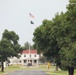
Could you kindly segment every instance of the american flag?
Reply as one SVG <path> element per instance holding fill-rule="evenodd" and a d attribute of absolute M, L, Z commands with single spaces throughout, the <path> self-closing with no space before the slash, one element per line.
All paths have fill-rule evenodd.
<path fill-rule="evenodd" d="M 34 17 L 30 12 L 29 15 L 31 18 L 35 18 Z"/>

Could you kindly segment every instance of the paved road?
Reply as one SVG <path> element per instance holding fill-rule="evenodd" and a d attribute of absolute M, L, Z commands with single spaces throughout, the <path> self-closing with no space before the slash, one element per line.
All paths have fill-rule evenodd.
<path fill-rule="evenodd" d="M 34 70 L 30 70 L 28 71 L 24 70 L 21 70 L 17 71 L 10 73 L 4 75 L 49 75 L 44 72 L 45 71 Z"/>

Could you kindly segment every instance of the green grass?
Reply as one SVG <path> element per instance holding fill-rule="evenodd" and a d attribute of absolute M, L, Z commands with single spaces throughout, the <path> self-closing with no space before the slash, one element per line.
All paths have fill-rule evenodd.
<path fill-rule="evenodd" d="M 35 67 L 29 67 L 31 68 L 28 67 L 16 65 L 12 66 L 10 66 L 4 69 L 6 71 L 4 72 L 0 72 L 0 75 L 2 75 L 6 73 L 15 71 L 16 70 L 42 70 L 46 72 L 47 74 L 52 75 L 68 75 L 67 71 L 61 71 L 59 68 L 59 71 L 55 71 L 55 66 L 51 66 L 49 70 L 47 69 L 47 65 L 42 65 Z M 75 74 L 73 75 L 76 75 L 76 71 L 75 69 Z"/>
<path fill-rule="evenodd" d="M 47 72 L 48 74 L 53 75 L 68 75 L 66 71 L 50 71 L 52 72 Z"/>
<path fill-rule="evenodd" d="M 48 74 L 53 75 L 68 75 L 68 71 L 65 71 L 58 69 L 58 71 L 55 70 L 55 67 L 51 66 L 50 70 L 45 72 Z M 74 72 L 74 75 L 76 75 L 76 69 Z"/>
<path fill-rule="evenodd" d="M 48 74 L 53 75 L 68 75 L 68 72 L 66 71 L 50 71 L 52 72 L 47 72 Z M 76 70 L 74 74 L 75 75 L 76 75 Z"/>

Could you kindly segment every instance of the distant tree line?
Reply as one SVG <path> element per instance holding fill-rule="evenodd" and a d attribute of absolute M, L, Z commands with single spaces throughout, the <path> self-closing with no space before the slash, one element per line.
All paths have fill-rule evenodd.
<path fill-rule="evenodd" d="M 34 49 L 33 44 L 32 46 L 29 42 L 25 42 L 24 46 L 22 46 L 23 51 L 24 50 L 28 50 L 30 46 L 30 50 L 33 50 Z"/>

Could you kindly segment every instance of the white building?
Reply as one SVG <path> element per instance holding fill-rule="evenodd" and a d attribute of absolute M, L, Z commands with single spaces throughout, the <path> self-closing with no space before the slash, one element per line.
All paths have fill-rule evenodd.
<path fill-rule="evenodd" d="M 38 55 L 36 50 L 23 50 L 20 58 L 12 57 L 14 58 L 10 59 L 10 64 L 15 64 L 28 65 L 29 62 L 31 65 L 38 65 L 39 63 L 39 53 Z"/>

